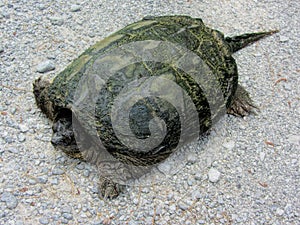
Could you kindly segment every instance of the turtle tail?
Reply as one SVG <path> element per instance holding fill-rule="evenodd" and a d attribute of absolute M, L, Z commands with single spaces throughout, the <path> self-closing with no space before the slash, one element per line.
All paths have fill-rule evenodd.
<path fill-rule="evenodd" d="M 232 37 L 226 37 L 225 39 L 226 41 L 229 45 L 232 53 L 233 53 L 259 40 L 260 39 L 273 34 L 279 32 L 279 30 L 271 30 L 273 31 L 262 32 L 252 33 L 248 33 Z"/>

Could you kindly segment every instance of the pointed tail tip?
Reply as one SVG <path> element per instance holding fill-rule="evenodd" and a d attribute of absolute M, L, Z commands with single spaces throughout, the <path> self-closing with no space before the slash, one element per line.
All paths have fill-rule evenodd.
<path fill-rule="evenodd" d="M 272 30 L 264 32 L 260 32 L 263 33 L 264 33 L 266 37 L 267 36 L 272 35 L 279 32 L 281 30 L 277 29 L 276 30 Z"/>
<path fill-rule="evenodd" d="M 225 39 L 228 43 L 231 49 L 232 53 L 233 53 L 255 42 L 263 38 L 274 34 L 279 32 L 279 30 L 277 28 L 276 30 L 272 30 L 263 32 L 252 33 L 248 33 L 232 37 L 226 37 Z"/>
<path fill-rule="evenodd" d="M 273 30 L 269 31 L 270 34 L 278 33 L 280 30 L 278 29 Z"/>

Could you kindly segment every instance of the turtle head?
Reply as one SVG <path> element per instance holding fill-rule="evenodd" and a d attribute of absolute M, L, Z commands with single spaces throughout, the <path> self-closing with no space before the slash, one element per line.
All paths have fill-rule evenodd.
<path fill-rule="evenodd" d="M 73 129 L 72 120 L 72 114 L 71 110 L 67 109 L 61 109 L 54 119 L 52 128 L 53 132 L 53 136 L 52 137 L 51 142 L 54 147 L 59 149 L 66 153 L 68 155 L 74 158 L 80 158 L 80 152 L 77 145 Z"/>

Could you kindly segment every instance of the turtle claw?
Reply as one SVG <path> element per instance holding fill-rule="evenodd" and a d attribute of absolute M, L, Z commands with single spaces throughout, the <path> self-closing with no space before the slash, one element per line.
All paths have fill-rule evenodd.
<path fill-rule="evenodd" d="M 242 117 L 249 115 L 250 113 L 255 115 L 257 114 L 256 111 L 259 111 L 258 107 L 254 104 L 250 97 L 248 93 L 242 86 L 238 85 L 236 92 L 231 105 L 227 110 L 227 113 L 235 116 Z"/>
<path fill-rule="evenodd" d="M 100 198 L 105 200 L 108 199 L 112 199 L 117 197 L 124 188 L 124 186 L 116 183 L 109 179 L 104 177 L 100 177 L 99 186 L 99 196 Z"/>

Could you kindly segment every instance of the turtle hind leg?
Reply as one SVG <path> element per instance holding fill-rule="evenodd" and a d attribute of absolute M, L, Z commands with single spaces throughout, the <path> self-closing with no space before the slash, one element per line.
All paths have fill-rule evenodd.
<path fill-rule="evenodd" d="M 124 190 L 125 186 L 114 182 L 114 181 L 111 180 L 102 176 L 100 176 L 99 185 L 98 183 L 99 193 L 99 197 L 102 199 L 111 199 L 115 198 Z"/>
<path fill-rule="evenodd" d="M 233 98 L 231 105 L 227 110 L 227 113 L 236 116 L 243 117 L 248 115 L 251 113 L 257 114 L 256 113 L 255 111 L 257 110 L 259 111 L 258 107 L 254 104 L 249 95 L 247 91 L 240 85 L 238 85 L 237 89 Z"/>

